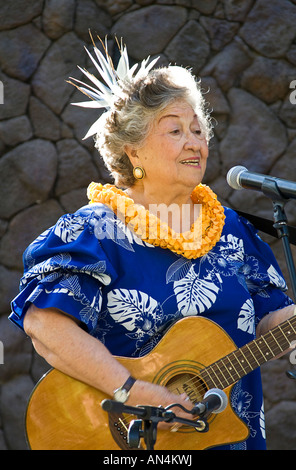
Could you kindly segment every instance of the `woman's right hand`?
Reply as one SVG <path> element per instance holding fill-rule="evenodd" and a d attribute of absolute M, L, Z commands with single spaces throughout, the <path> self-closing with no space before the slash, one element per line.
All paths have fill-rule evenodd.
<path fill-rule="evenodd" d="M 175 404 L 179 404 L 189 410 L 190 410 L 194 407 L 186 393 L 178 394 L 173 393 L 167 388 L 162 386 L 139 380 L 137 380 L 131 390 L 129 399 L 126 403 L 132 406 L 142 406 L 146 405 L 158 407 L 161 406 L 165 408 L 170 405 Z M 174 407 L 170 409 L 179 417 L 191 420 L 194 419 L 192 415 L 184 411 L 178 407 Z M 158 427 L 161 429 L 169 429 L 176 424 L 174 423 L 170 423 L 160 422 Z"/>

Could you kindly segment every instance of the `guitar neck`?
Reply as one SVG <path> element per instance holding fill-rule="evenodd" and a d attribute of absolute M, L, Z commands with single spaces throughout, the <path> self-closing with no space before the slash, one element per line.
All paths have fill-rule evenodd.
<path fill-rule="evenodd" d="M 291 342 L 296 339 L 296 315 L 269 331 L 263 335 L 248 343 L 242 347 L 234 351 L 202 370 L 200 375 L 206 382 L 210 388 L 214 387 L 224 389 L 233 384 L 246 375 L 265 363 L 287 350 L 291 347 Z"/>

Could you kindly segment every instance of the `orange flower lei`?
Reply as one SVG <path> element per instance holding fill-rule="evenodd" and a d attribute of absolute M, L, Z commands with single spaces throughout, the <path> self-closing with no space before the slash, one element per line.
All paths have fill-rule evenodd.
<path fill-rule="evenodd" d="M 224 223 L 225 218 L 224 211 L 214 192 L 206 185 L 200 184 L 192 191 L 191 198 L 194 204 L 200 204 L 201 208 L 200 215 L 191 227 L 189 231 L 181 233 L 177 233 L 164 222 L 152 214 L 141 205 L 137 204 L 121 190 L 110 184 L 103 185 L 99 183 L 92 182 L 87 189 L 87 196 L 91 203 L 101 203 L 106 205 L 112 209 L 119 218 L 123 218 L 127 226 L 131 229 L 144 241 L 155 246 L 159 246 L 170 250 L 189 259 L 194 259 L 203 256 L 213 248 L 220 238 Z"/>

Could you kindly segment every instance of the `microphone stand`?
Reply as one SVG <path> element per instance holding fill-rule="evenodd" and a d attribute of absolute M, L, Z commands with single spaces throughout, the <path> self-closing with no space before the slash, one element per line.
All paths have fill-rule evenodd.
<path fill-rule="evenodd" d="M 295 303 L 296 303 L 296 274 L 294 262 L 290 244 L 289 239 L 289 231 L 287 223 L 287 219 L 284 208 L 285 205 L 288 200 L 282 196 L 278 188 L 276 181 L 267 177 L 266 177 L 262 184 L 262 190 L 264 194 L 272 200 L 273 207 L 274 213 L 274 223 L 273 227 L 277 230 L 278 236 L 282 241 L 288 270 L 289 274 Z"/>
<path fill-rule="evenodd" d="M 132 420 L 129 426 L 128 433 L 128 443 L 131 448 L 139 448 L 140 440 L 143 437 L 147 450 L 154 450 L 154 446 L 157 438 L 157 426 L 159 422 L 164 421 L 162 422 L 179 423 L 188 426 L 192 426 L 199 432 L 204 432 L 208 431 L 208 424 L 205 416 L 195 420 L 191 420 L 177 417 L 169 408 L 178 407 L 189 414 L 192 412 L 177 404 L 173 404 L 165 408 L 161 406 L 157 407 L 149 406 L 138 406 L 134 407 L 112 400 L 107 399 L 102 401 L 101 406 L 105 411 L 120 414 L 125 413 L 134 415 L 141 419 Z"/>
<path fill-rule="evenodd" d="M 271 198 L 273 206 L 274 214 L 274 223 L 273 227 L 277 230 L 278 236 L 282 241 L 288 270 L 295 303 L 296 303 L 296 274 L 294 262 L 290 244 L 289 239 L 289 230 L 287 224 L 287 219 L 284 208 L 286 203 L 289 200 L 282 196 L 279 190 L 275 180 L 266 177 L 262 184 L 262 188 L 263 192 L 267 197 Z M 296 380 L 296 371 L 285 371 L 288 378 Z"/>

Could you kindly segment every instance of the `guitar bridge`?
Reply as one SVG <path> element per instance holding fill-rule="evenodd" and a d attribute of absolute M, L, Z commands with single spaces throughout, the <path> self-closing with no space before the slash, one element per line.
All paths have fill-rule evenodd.
<path fill-rule="evenodd" d="M 117 445 L 123 450 L 144 450 L 141 446 L 138 448 L 130 447 L 128 441 L 128 434 L 129 422 L 128 418 L 124 414 L 108 413 L 109 419 L 109 428 L 112 436 Z"/>

